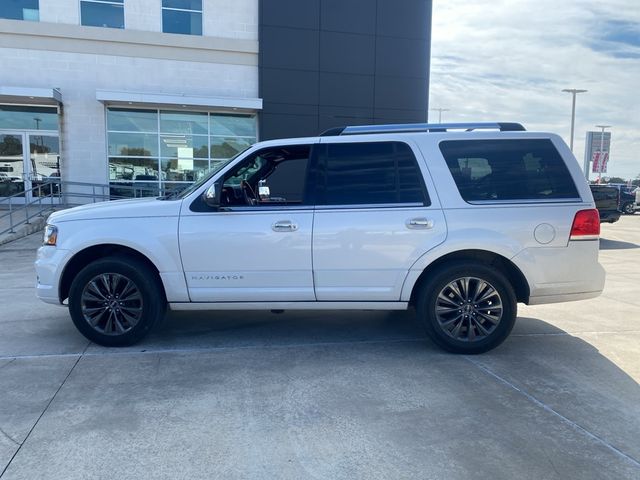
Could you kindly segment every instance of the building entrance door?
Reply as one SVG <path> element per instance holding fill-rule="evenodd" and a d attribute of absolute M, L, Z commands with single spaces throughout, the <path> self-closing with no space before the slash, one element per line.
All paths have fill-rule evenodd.
<path fill-rule="evenodd" d="M 28 203 L 40 197 L 56 196 L 60 191 L 60 157 L 59 138 L 56 131 L 30 131 L 0 130 L 0 198 L 12 197 L 11 203 L 19 204 Z M 57 197 L 52 200 L 57 201 Z"/>

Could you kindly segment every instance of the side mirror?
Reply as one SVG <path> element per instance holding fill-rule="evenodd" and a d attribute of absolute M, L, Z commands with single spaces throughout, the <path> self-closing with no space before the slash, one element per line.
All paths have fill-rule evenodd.
<path fill-rule="evenodd" d="M 222 183 L 218 181 L 213 184 L 204 192 L 203 196 L 203 200 L 207 206 L 208 206 L 217 210 L 220 206 L 221 193 L 222 187 Z"/>

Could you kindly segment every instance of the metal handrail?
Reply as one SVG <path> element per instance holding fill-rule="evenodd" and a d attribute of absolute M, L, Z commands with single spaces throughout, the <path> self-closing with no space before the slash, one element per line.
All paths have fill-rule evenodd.
<path fill-rule="evenodd" d="M 111 190 L 115 185 L 95 183 L 67 181 L 48 179 L 42 183 L 32 187 L 8 196 L 0 197 L 0 210 L 4 204 L 8 204 L 8 211 L 0 214 L 0 220 L 8 217 L 10 227 L 0 230 L 0 235 L 7 233 L 15 233 L 15 228 L 24 224 L 30 224 L 32 219 L 36 217 L 43 217 L 45 212 L 53 210 L 57 207 L 71 207 L 70 199 L 78 199 L 91 198 L 92 202 L 121 199 L 141 196 L 150 190 L 149 186 L 124 185 L 120 184 L 115 187 L 120 191 L 129 192 L 133 195 L 115 195 Z M 82 191 L 91 188 L 91 192 L 70 190 L 69 187 L 79 187 Z M 162 194 L 165 188 L 158 188 L 158 195 Z M 25 199 L 24 203 L 16 203 L 16 199 Z M 43 189 L 50 190 L 43 194 Z M 33 200 L 27 201 L 28 196 Z M 24 209 L 24 218 L 21 214 Z M 20 216 L 20 220 L 15 219 Z"/>

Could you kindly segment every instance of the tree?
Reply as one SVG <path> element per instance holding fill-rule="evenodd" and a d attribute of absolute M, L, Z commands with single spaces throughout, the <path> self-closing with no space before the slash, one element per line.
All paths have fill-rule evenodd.
<path fill-rule="evenodd" d="M 627 183 L 627 180 L 620 177 L 609 177 L 608 182 L 611 183 Z"/>

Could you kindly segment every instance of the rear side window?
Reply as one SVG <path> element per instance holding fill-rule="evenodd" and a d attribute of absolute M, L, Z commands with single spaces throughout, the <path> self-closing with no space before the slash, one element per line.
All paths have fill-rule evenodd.
<path fill-rule="evenodd" d="M 565 199 L 580 198 L 574 182 L 562 158 L 550 140 L 546 139 L 533 139 L 531 140 L 482 140 L 444 141 L 440 143 L 440 149 L 462 197 L 466 201 L 490 201 L 552 199 Z"/>
<path fill-rule="evenodd" d="M 352 205 L 420 203 L 422 206 L 430 204 L 415 156 L 407 144 L 400 142 L 373 142 L 369 143 L 340 143 L 320 145 L 318 150 L 317 205 Z"/>

